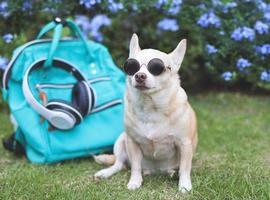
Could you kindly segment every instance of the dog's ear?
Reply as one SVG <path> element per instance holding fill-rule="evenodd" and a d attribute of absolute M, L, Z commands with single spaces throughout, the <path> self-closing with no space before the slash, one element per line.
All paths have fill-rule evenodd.
<path fill-rule="evenodd" d="M 129 57 L 131 58 L 135 56 L 137 52 L 138 53 L 140 50 L 141 52 L 141 49 L 139 45 L 139 41 L 138 37 L 136 33 L 135 32 L 132 36 L 131 41 L 130 39 L 129 52 Z"/>
<path fill-rule="evenodd" d="M 180 42 L 174 50 L 170 53 L 169 54 L 170 58 L 171 56 L 173 66 L 171 66 L 172 70 L 178 72 L 179 69 L 183 60 L 186 50 L 186 39 L 181 40 Z"/>

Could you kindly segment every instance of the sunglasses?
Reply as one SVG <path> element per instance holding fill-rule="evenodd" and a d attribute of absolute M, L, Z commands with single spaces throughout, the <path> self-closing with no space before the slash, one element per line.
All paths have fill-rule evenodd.
<path fill-rule="evenodd" d="M 170 67 L 166 67 L 165 66 L 162 60 L 157 58 L 152 58 L 147 65 L 147 68 L 148 70 L 151 74 L 156 76 L 159 75 L 165 71 L 166 69 L 167 68 L 170 70 L 171 69 Z M 131 58 L 129 60 L 128 58 L 124 64 L 124 70 L 127 75 L 132 76 L 140 70 L 141 66 L 139 62 L 135 59 Z"/>

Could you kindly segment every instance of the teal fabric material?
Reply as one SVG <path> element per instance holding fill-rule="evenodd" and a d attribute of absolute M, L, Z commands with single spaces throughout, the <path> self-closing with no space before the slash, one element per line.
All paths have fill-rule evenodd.
<path fill-rule="evenodd" d="M 37 39 L 41 39 L 41 37 L 42 37 L 48 32 L 54 29 L 56 25 L 57 24 L 53 21 L 49 23 L 42 28 L 36 38 Z"/>
<path fill-rule="evenodd" d="M 51 49 L 52 41 L 37 40 L 34 43 L 26 47 L 19 47 L 14 51 L 20 52 L 12 66 L 12 71 L 11 76 L 8 82 L 8 90 L 3 92 L 8 101 L 11 112 L 19 126 L 16 132 L 16 137 L 25 147 L 27 156 L 29 160 L 35 163 L 53 163 L 58 161 L 97 154 L 111 149 L 114 143 L 123 130 L 123 103 L 114 105 L 103 110 L 89 115 L 81 123 L 70 130 L 66 131 L 56 130 L 52 131 L 48 131 L 49 124 L 46 120 L 40 124 L 40 117 L 25 100 L 22 89 L 22 79 L 28 67 L 36 61 L 42 58 L 47 58 Z M 101 106 L 109 102 L 116 100 L 123 100 L 125 85 L 125 75 L 114 63 L 106 47 L 101 44 L 91 41 L 83 41 L 81 39 L 62 40 L 57 44 L 53 57 L 68 61 L 79 69 L 84 76 L 90 81 L 102 77 L 110 78 L 92 83 L 94 89 L 97 97 L 97 101 L 95 107 Z M 50 84 L 59 85 L 76 83 L 75 78 L 62 69 L 51 67 L 45 67 L 32 72 L 29 77 L 30 87 L 37 100 L 39 100 L 39 93 L 36 87 L 39 84 Z M 62 99 L 71 102 L 71 88 L 58 89 L 54 88 L 44 88 L 49 100 L 56 99 Z M 48 31 L 52 29 L 52 24 L 47 27 Z M 44 35 L 46 31 L 42 31 L 40 35 Z M 89 50 L 92 55 L 89 57 Z"/>
<path fill-rule="evenodd" d="M 62 32 L 63 26 L 62 24 L 58 24 L 55 28 L 54 35 L 52 40 L 51 47 L 48 54 L 46 62 L 44 63 L 44 67 L 48 67 L 52 65 L 53 58 L 56 50 L 59 44 L 61 38 L 61 34 Z"/>

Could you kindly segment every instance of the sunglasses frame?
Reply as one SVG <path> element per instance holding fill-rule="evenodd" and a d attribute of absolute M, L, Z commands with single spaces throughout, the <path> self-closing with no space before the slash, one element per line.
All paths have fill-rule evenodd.
<path fill-rule="evenodd" d="M 123 66 L 124 71 L 127 75 L 132 76 L 136 74 L 141 68 L 142 66 L 146 66 L 147 70 L 153 75 L 156 76 L 160 75 L 167 70 L 167 69 L 171 71 L 171 67 L 169 66 L 165 66 L 164 62 L 160 59 L 158 58 L 154 58 L 149 61 L 147 65 L 143 63 L 144 64 L 140 64 L 138 60 L 133 58 L 129 58 L 125 61 L 124 68 Z M 157 74 L 156 75 L 152 73 L 149 69 L 149 64 L 152 60 L 156 59 L 157 59 L 163 63 L 164 67 L 163 71 L 161 73 Z M 128 60 L 134 60 L 139 64 L 138 67 L 139 65 L 138 71 L 137 71 L 134 73 L 128 73 L 128 69 L 127 71 L 125 65 Z"/>

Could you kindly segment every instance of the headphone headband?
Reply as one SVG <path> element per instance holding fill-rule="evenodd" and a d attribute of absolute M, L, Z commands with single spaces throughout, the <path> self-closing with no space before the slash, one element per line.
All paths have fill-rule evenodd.
<path fill-rule="evenodd" d="M 62 69 L 68 72 L 74 76 L 77 80 L 82 81 L 86 81 L 87 83 L 87 79 L 82 75 L 78 69 L 77 69 L 71 64 L 61 59 L 57 58 L 54 58 L 52 64 L 53 67 L 57 67 Z M 29 74 L 34 70 L 40 67 L 44 67 L 43 66 L 46 60 L 45 58 L 40 60 L 39 60 L 29 67 L 25 75 L 27 78 L 28 79 Z"/>

